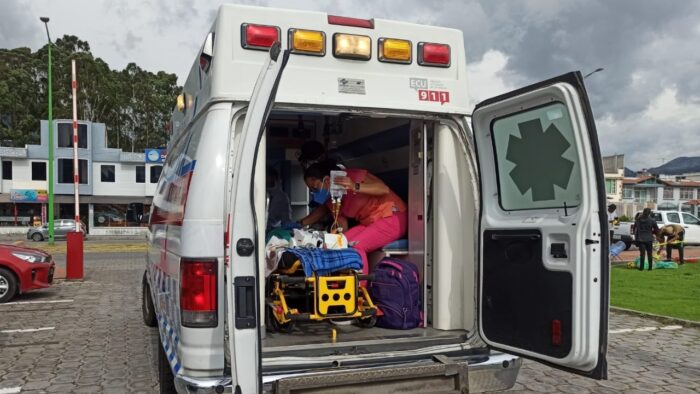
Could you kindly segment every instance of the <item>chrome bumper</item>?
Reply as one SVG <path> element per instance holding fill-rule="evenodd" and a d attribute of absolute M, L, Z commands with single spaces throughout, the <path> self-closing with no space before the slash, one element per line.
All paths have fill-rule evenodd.
<path fill-rule="evenodd" d="M 174 378 L 175 387 L 178 393 L 183 394 L 197 393 L 198 394 L 209 394 L 232 393 L 232 382 L 231 377 L 196 378 L 179 375 Z"/>

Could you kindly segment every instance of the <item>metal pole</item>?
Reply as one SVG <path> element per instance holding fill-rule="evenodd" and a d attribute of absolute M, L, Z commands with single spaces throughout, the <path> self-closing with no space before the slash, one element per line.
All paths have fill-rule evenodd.
<path fill-rule="evenodd" d="M 48 21 L 45 23 L 48 37 L 49 37 L 48 60 L 48 134 L 49 132 L 48 141 L 48 189 L 49 208 L 48 206 L 49 224 L 48 232 L 49 238 L 48 245 L 54 245 L 54 172 L 53 151 L 54 147 L 52 105 L 52 60 L 51 51 L 52 44 L 49 36 L 48 35 Z"/>
<path fill-rule="evenodd" d="M 75 60 L 71 59 L 72 73 L 72 89 L 73 111 L 73 162 L 74 184 L 75 206 L 75 216 L 76 226 L 75 231 L 80 233 L 81 229 L 80 222 L 79 199 L 79 182 L 78 137 L 77 108 L 77 88 L 76 69 Z"/>

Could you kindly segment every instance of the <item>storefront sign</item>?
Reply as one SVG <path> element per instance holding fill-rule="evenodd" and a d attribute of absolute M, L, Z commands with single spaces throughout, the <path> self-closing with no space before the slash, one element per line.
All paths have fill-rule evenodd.
<path fill-rule="evenodd" d="M 167 151 L 163 149 L 145 149 L 145 163 L 163 163 L 167 155 Z"/>
<path fill-rule="evenodd" d="M 28 189 L 10 189 L 10 201 L 17 202 L 48 202 L 48 194 L 46 190 Z"/>

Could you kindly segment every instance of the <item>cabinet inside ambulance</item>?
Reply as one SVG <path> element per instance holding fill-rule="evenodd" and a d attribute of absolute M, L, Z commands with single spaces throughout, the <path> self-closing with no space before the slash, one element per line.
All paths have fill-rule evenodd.
<path fill-rule="evenodd" d="M 259 146 L 254 179 L 256 215 L 260 229 L 258 243 L 267 247 L 259 249 L 260 287 L 265 328 L 263 334 L 263 365 L 276 357 L 295 356 L 353 355 L 388 351 L 398 351 L 469 342 L 475 339 L 475 224 L 476 206 L 470 164 L 463 135 L 456 124 L 415 118 L 339 113 L 308 113 L 272 111 Z M 289 294 L 270 280 L 280 272 L 265 267 L 279 260 L 272 245 L 282 230 L 270 231 L 270 227 L 281 226 L 287 220 L 268 222 L 271 205 L 279 204 L 270 198 L 287 198 L 292 222 L 305 218 L 313 208 L 312 194 L 305 182 L 303 169 L 299 161 L 302 145 L 314 140 L 323 145 L 329 157 L 347 169 L 363 169 L 378 178 L 406 203 L 408 219 L 407 231 L 401 238 L 367 254 L 368 271 L 371 276 L 381 260 L 387 258 L 397 259 L 411 264 L 418 270 L 422 321 L 416 328 L 404 329 L 382 328 L 367 319 L 333 318 L 312 320 L 303 319 L 282 323 L 273 316 L 273 307 L 281 314 L 280 291 L 285 299 L 285 311 L 294 309 L 298 313 L 314 314 L 315 288 L 307 283 L 305 295 Z M 333 220 L 332 214 L 315 230 L 324 231 Z M 368 281 L 358 281 L 357 286 L 370 286 Z M 288 237 L 294 237 L 294 230 L 288 230 Z"/>

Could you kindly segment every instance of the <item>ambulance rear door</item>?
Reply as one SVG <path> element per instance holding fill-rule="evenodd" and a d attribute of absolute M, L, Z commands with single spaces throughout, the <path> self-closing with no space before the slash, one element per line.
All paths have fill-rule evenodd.
<path fill-rule="evenodd" d="M 608 318 L 608 234 L 605 208 L 606 198 L 600 151 L 593 117 L 580 72 L 566 74 L 477 104 L 472 120 L 480 174 L 479 289 L 479 335 L 492 348 L 540 361 L 553 367 L 597 379 L 607 379 L 606 357 Z"/>
<path fill-rule="evenodd" d="M 262 301 L 259 297 L 261 284 L 258 275 L 257 249 L 265 246 L 256 244 L 259 232 L 266 229 L 257 227 L 253 191 L 253 173 L 261 137 L 274 100 L 283 70 L 289 58 L 289 50 L 281 51 L 279 42 L 275 42 L 270 50 L 270 55 L 263 65 L 250 100 L 234 159 L 233 189 L 228 208 L 230 214 L 228 247 L 226 251 L 228 260 L 227 285 L 227 318 L 229 334 L 229 349 L 231 357 L 231 374 L 236 393 L 255 393 L 262 392 L 261 368 L 261 317 L 258 312 Z"/>

